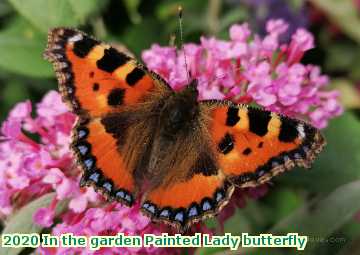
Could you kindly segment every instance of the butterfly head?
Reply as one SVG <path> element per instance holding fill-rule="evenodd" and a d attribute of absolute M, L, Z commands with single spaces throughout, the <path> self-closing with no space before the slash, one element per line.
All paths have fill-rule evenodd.
<path fill-rule="evenodd" d="M 160 120 L 163 124 L 163 134 L 167 136 L 173 136 L 181 130 L 185 130 L 191 127 L 194 123 L 194 121 L 197 117 L 199 113 L 199 108 L 197 100 L 198 95 L 197 86 L 197 81 L 193 80 L 191 83 L 178 93 L 174 93 L 164 105 L 161 110 L 160 116 Z"/>

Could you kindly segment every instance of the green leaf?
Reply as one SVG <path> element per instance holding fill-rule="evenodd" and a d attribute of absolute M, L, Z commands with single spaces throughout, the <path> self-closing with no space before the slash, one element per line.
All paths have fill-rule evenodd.
<path fill-rule="evenodd" d="M 303 196 L 300 195 L 299 192 L 295 192 L 292 188 L 288 188 L 278 185 L 275 187 L 271 188 L 269 193 L 265 196 L 263 200 L 266 204 L 268 206 L 263 208 L 266 213 L 267 214 L 263 216 L 271 219 L 270 224 L 273 224 L 289 214 L 301 206 L 304 202 Z M 264 209 L 266 208 L 266 212 Z"/>
<path fill-rule="evenodd" d="M 0 17 L 6 16 L 6 15 L 10 14 L 12 9 L 11 8 L 11 7 L 8 2 L 4 1 L 1 1 L 0 4 Z"/>
<path fill-rule="evenodd" d="M 29 21 L 42 32 L 46 33 L 49 28 L 60 26 L 76 26 L 80 23 L 80 19 L 77 16 L 73 9 L 73 7 L 68 0 L 9 0 L 9 1 L 18 12 Z"/>
<path fill-rule="evenodd" d="M 33 214 L 37 211 L 38 208 L 44 207 L 48 207 L 57 194 L 55 193 L 51 193 L 44 195 L 23 207 L 14 215 L 8 220 L 2 234 L 23 233 L 21 234 L 40 233 L 43 228 L 35 224 L 34 223 L 32 218 Z M 22 249 L 16 249 L 8 247 L 0 247 L 0 254 L 15 255 L 20 253 Z M 65 210 L 67 206 L 67 202 L 62 201 L 57 204 L 55 216 L 61 214 Z"/>
<path fill-rule="evenodd" d="M 327 141 L 327 145 L 315 161 L 311 170 L 307 170 L 301 169 L 297 169 L 283 175 L 275 180 L 282 183 L 282 184 L 294 187 L 295 186 L 306 188 L 308 191 L 325 193 L 333 190 L 339 186 L 350 182 L 354 180 L 360 179 L 360 138 L 360 123 L 352 113 L 345 113 L 342 116 L 331 121 L 329 127 L 325 129 L 324 136 Z"/>
<path fill-rule="evenodd" d="M 352 68 L 353 65 L 356 60 L 359 56 L 358 48 L 359 48 L 357 44 L 352 42 L 336 43 L 332 43 L 331 45 L 328 41 L 327 43 L 328 45 L 325 50 L 326 50 L 326 56 L 327 58 L 325 64 L 326 69 L 330 71 L 337 71 L 341 70 L 346 71 Z"/>
<path fill-rule="evenodd" d="M 357 180 L 339 187 L 324 198 L 319 201 L 315 201 L 306 205 L 285 218 L 273 227 L 268 233 L 278 233 L 282 234 L 292 232 L 296 232 L 302 235 L 315 238 L 325 238 L 338 229 L 352 218 L 356 212 L 360 210 L 360 189 L 360 180 Z M 319 242 L 312 242 L 309 240 L 306 247 L 305 252 L 309 252 L 317 246 Z"/>
<path fill-rule="evenodd" d="M 340 98 L 341 102 L 342 105 L 347 108 L 360 108 L 360 96 L 358 92 L 357 93 L 357 89 L 354 85 L 353 82 L 347 79 L 343 79 L 337 78 L 339 79 L 332 79 L 331 83 L 331 87 L 339 91 L 341 96 Z"/>
<path fill-rule="evenodd" d="M 53 72 L 49 63 L 43 59 L 42 54 L 46 45 L 46 35 L 40 33 L 33 27 L 28 25 L 25 20 L 18 18 L 12 22 L 10 27 L 0 32 L 0 68 L 23 75 L 27 75 L 35 77 L 49 77 L 53 76 Z"/>
<path fill-rule="evenodd" d="M 84 23 L 88 17 L 98 12 L 103 9 L 103 7 L 107 5 L 108 1 L 106 0 L 68 0 L 76 17 L 76 18 L 80 23 Z"/>
<path fill-rule="evenodd" d="M 311 2 L 322 10 L 329 15 L 330 19 L 342 28 L 342 29 L 347 35 L 355 40 L 360 43 L 360 20 L 358 14 L 358 10 L 353 2 L 354 1 L 346 0 L 342 1 L 338 0 L 309 0 Z"/>
<path fill-rule="evenodd" d="M 14 79 L 14 80 L 9 81 L 5 86 L 2 91 L 2 98 L 1 98 L 6 107 L 9 108 L 14 105 L 18 102 L 23 101 L 29 98 L 30 96 L 29 90 L 27 86 L 24 86 L 24 84 L 18 80 Z"/>
<path fill-rule="evenodd" d="M 236 209 L 236 210 L 235 214 L 224 223 L 224 232 L 227 233 L 231 233 L 235 235 L 241 235 L 242 232 L 250 232 L 254 229 L 253 226 L 253 222 L 251 222 L 255 220 L 250 216 L 256 216 L 254 215 L 249 215 L 250 210 L 252 212 L 251 207 L 256 206 L 253 202 L 250 206 L 249 203 L 248 203 L 246 208 L 240 209 Z"/>
<path fill-rule="evenodd" d="M 128 47 L 130 51 L 139 56 L 142 50 L 149 48 L 152 43 L 161 41 L 161 38 L 159 38 L 158 23 L 154 19 L 150 18 L 144 18 L 143 22 L 128 28 L 122 37 L 122 42 Z"/>
<path fill-rule="evenodd" d="M 138 11 L 139 6 L 141 2 L 141 0 L 123 0 L 124 5 L 125 5 L 129 16 L 131 21 L 133 24 L 137 24 L 140 23 L 142 18 Z"/>

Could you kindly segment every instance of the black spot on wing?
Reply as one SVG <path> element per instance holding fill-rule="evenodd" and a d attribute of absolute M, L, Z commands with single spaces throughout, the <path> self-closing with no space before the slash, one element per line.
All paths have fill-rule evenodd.
<path fill-rule="evenodd" d="M 226 154 L 233 150 L 234 146 L 234 140 L 233 136 L 232 136 L 228 133 L 226 133 L 226 134 L 223 138 L 218 145 L 218 149 L 224 154 Z"/>
<path fill-rule="evenodd" d="M 252 151 L 249 147 L 247 148 L 243 151 L 243 155 L 247 155 L 251 154 Z"/>
<path fill-rule="evenodd" d="M 101 119 L 101 122 L 105 129 L 107 133 L 110 133 L 117 141 L 118 146 L 123 144 L 125 140 L 126 132 L 130 124 L 129 125 L 129 120 L 127 116 L 124 116 L 120 114 L 110 114 Z"/>
<path fill-rule="evenodd" d="M 267 111 L 259 109 L 253 108 L 249 108 L 248 110 L 249 124 L 249 128 L 252 133 L 254 133 L 259 136 L 265 136 L 268 131 L 268 124 L 271 118 L 271 113 Z"/>
<path fill-rule="evenodd" d="M 229 126 L 235 126 L 240 119 L 240 117 L 238 115 L 239 109 L 235 107 L 230 106 L 228 109 L 227 114 L 226 125 Z"/>
<path fill-rule="evenodd" d="M 142 79 L 142 78 L 145 74 L 145 73 L 141 68 L 135 67 L 131 72 L 127 74 L 126 79 L 127 84 L 130 86 L 134 86 L 138 81 Z"/>
<path fill-rule="evenodd" d="M 294 120 L 284 117 L 281 118 L 281 123 L 279 136 L 279 140 L 283 142 L 291 142 L 295 140 L 298 136 L 298 132 L 297 128 L 298 122 Z"/>
<path fill-rule="evenodd" d="M 97 67 L 102 70 L 111 73 L 119 67 L 127 63 L 130 59 L 131 58 L 122 53 L 111 47 L 112 48 L 106 49 L 104 50 L 104 54 L 102 58 L 97 61 Z"/>
<path fill-rule="evenodd" d="M 108 105 L 113 106 L 118 106 L 122 104 L 123 103 L 123 99 L 125 94 L 125 90 L 120 88 L 116 88 L 116 89 L 111 90 L 107 98 Z"/>
<path fill-rule="evenodd" d="M 93 86 L 93 91 L 98 91 L 100 87 L 98 83 L 94 83 Z"/>
<path fill-rule="evenodd" d="M 75 55 L 81 58 L 82 58 L 86 57 L 91 50 L 97 45 L 99 44 L 99 42 L 89 37 L 85 36 L 82 36 L 84 37 L 80 40 L 74 42 L 74 44 L 73 51 Z"/>

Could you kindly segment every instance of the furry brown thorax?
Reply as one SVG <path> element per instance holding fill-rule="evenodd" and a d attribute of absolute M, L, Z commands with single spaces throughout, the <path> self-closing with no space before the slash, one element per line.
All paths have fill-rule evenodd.
<path fill-rule="evenodd" d="M 166 102 L 160 106 L 160 112 L 159 123 L 163 124 L 160 131 L 161 136 L 172 139 L 181 131 L 185 132 L 194 125 L 194 121 L 197 117 L 199 113 L 199 106 L 197 100 L 198 95 L 197 86 L 197 82 L 198 81 L 194 80 L 181 91 L 170 96 Z"/>

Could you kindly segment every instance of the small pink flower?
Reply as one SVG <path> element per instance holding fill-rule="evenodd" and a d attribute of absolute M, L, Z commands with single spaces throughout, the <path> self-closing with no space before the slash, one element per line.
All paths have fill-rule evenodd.
<path fill-rule="evenodd" d="M 301 28 L 299 29 L 298 29 L 292 37 L 292 43 L 296 44 L 299 48 L 299 50 L 303 51 L 304 52 L 314 47 L 314 38 L 312 34 L 305 29 Z"/>
<path fill-rule="evenodd" d="M 266 25 L 266 31 L 271 34 L 277 35 L 278 36 L 286 32 L 289 26 L 288 24 L 283 21 L 285 20 L 279 19 L 272 19 L 268 21 Z"/>
<path fill-rule="evenodd" d="M 34 213 L 33 218 L 34 222 L 44 227 L 50 227 L 53 223 L 54 218 L 55 216 L 55 212 L 53 209 L 45 208 L 40 208 Z"/>
<path fill-rule="evenodd" d="M 17 139 L 21 136 L 22 132 L 21 129 L 22 125 L 21 121 L 14 119 L 10 118 L 7 120 L 2 124 L 1 131 L 2 134 L 9 139 Z"/>
<path fill-rule="evenodd" d="M 45 183 L 56 185 L 57 185 L 61 183 L 64 177 L 64 176 L 63 172 L 60 169 L 54 168 L 48 170 L 46 176 L 44 176 L 43 181 Z"/>
<path fill-rule="evenodd" d="M 11 110 L 9 114 L 9 118 L 13 119 L 14 118 L 22 120 L 30 117 L 32 110 L 31 102 L 28 99 L 27 101 L 19 103 Z"/>
<path fill-rule="evenodd" d="M 296 32 L 292 37 L 287 53 L 288 55 L 287 63 L 292 64 L 300 61 L 300 60 L 303 56 L 304 52 L 314 47 L 314 39 L 311 33 L 304 29 L 300 28 Z"/>
<path fill-rule="evenodd" d="M 37 113 L 39 117 L 48 118 L 48 119 L 53 116 L 57 116 L 68 112 L 69 111 L 67 106 L 62 102 L 61 98 L 58 93 L 54 91 L 49 91 L 51 92 L 47 93 L 41 102 L 37 104 Z"/>
<path fill-rule="evenodd" d="M 71 200 L 69 204 L 69 208 L 73 210 L 74 212 L 79 213 L 80 213 L 86 210 L 87 207 L 89 202 L 96 202 L 98 199 L 98 194 L 92 189 L 94 188 L 87 188 L 85 192 L 80 192 L 72 199 Z"/>
<path fill-rule="evenodd" d="M 71 197 L 78 189 L 78 183 L 65 176 L 63 172 L 57 168 L 53 168 L 48 171 L 47 175 L 43 178 L 43 182 L 45 183 L 52 184 L 53 187 L 56 191 L 58 200 L 63 200 L 63 199 Z"/>
<path fill-rule="evenodd" d="M 244 42 L 248 39 L 251 34 L 248 23 L 243 23 L 242 25 L 238 25 L 238 24 L 231 26 L 229 31 L 231 40 L 235 41 Z"/>

